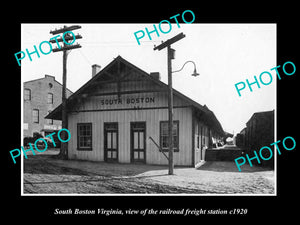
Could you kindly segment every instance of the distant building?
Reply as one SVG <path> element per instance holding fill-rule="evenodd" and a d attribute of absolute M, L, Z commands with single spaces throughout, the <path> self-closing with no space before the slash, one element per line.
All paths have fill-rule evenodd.
<path fill-rule="evenodd" d="M 35 132 L 39 133 L 45 136 L 53 131 L 61 129 L 61 121 L 59 120 L 47 119 L 43 118 L 48 114 L 61 103 L 62 84 L 56 81 L 54 76 L 47 75 L 43 78 L 37 79 L 25 82 L 24 81 L 23 103 L 23 133 L 24 137 L 32 137 Z M 73 93 L 67 89 L 67 98 Z"/>
<path fill-rule="evenodd" d="M 244 128 L 241 132 L 240 134 L 243 135 L 244 144 L 246 148 L 246 153 L 248 153 L 250 157 L 251 156 L 253 155 L 253 150 L 259 151 L 261 147 L 266 146 L 270 146 L 270 144 L 274 142 L 274 110 L 270 111 L 260 112 L 255 112 L 246 124 L 246 129 Z M 261 164 L 264 165 L 273 166 L 274 164 L 274 158 L 271 158 L 273 159 L 267 161 L 261 160 Z M 266 155 L 265 158 L 269 158 L 269 155 Z M 270 154 L 267 152 L 266 150 L 266 154 Z M 254 159 L 252 162 L 256 162 Z"/>
<path fill-rule="evenodd" d="M 240 147 L 244 147 L 245 145 L 245 144 L 246 128 L 246 127 L 242 129 L 240 133 L 237 134 L 235 138 L 236 144 L 236 146 Z"/>

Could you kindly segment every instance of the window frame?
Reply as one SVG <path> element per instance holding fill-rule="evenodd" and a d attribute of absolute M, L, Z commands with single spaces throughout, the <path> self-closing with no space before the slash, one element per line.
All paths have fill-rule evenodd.
<path fill-rule="evenodd" d="M 24 89 L 24 99 L 26 101 L 31 101 L 31 89 L 27 88 Z M 29 91 L 29 94 L 27 95 L 26 93 L 25 95 L 26 91 Z M 28 98 L 27 100 L 25 97 L 28 96 Z"/>
<path fill-rule="evenodd" d="M 35 123 L 39 124 L 39 109 L 33 109 L 32 112 L 32 122 Z M 37 115 L 34 115 L 34 112 L 37 112 Z M 36 117 L 37 121 L 35 119 Z"/>
<path fill-rule="evenodd" d="M 170 121 L 160 121 L 159 132 L 159 137 L 160 145 L 161 149 L 165 152 L 169 151 L 169 146 L 165 147 L 163 147 L 162 138 L 163 140 L 162 135 L 162 128 L 163 124 L 167 124 L 167 127 L 169 122 Z M 179 120 L 173 120 L 173 130 L 174 128 L 174 124 L 177 124 L 177 146 L 174 145 L 174 141 L 173 144 L 174 153 L 175 152 L 179 152 Z M 174 139 L 174 134 L 173 137 Z"/>
<path fill-rule="evenodd" d="M 199 150 L 200 148 L 200 123 L 196 122 L 195 125 L 195 130 L 194 128 L 195 136 L 195 149 Z"/>
<path fill-rule="evenodd" d="M 93 148 L 93 134 L 92 132 L 93 128 L 92 123 L 77 123 L 77 150 L 84 151 L 91 151 Z M 91 146 L 85 147 L 80 145 L 80 137 L 81 137 L 83 136 L 79 134 L 80 126 L 84 126 L 82 125 L 86 126 L 90 126 L 91 130 L 90 129 L 91 133 L 90 135 L 91 141 Z"/>
<path fill-rule="evenodd" d="M 54 100 L 54 96 L 52 92 L 51 94 L 50 91 L 47 95 L 47 104 L 53 104 Z M 51 100 L 49 103 L 49 98 Z M 51 98 L 48 97 L 51 96 Z"/>

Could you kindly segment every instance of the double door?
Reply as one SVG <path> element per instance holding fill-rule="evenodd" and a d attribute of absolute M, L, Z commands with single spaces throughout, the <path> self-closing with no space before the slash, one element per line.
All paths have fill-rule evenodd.
<path fill-rule="evenodd" d="M 130 122 L 130 157 L 131 163 L 146 163 L 146 122 Z M 104 123 L 104 160 L 107 162 L 118 162 L 119 148 L 118 137 L 119 133 L 118 130 L 118 125 L 117 121 L 112 123 Z"/>

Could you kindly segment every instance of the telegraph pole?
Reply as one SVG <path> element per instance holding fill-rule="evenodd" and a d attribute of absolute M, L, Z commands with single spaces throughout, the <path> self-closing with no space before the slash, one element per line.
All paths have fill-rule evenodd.
<path fill-rule="evenodd" d="M 169 170 L 168 174 L 173 176 L 174 172 L 174 162 L 173 157 L 174 151 L 173 147 L 174 143 L 173 138 L 173 96 L 172 79 L 172 75 L 171 60 L 174 59 L 174 51 L 171 47 L 171 44 L 175 43 L 186 36 L 182 33 L 181 33 L 168 40 L 164 42 L 158 46 L 154 47 L 154 50 L 159 50 L 163 49 L 167 47 L 168 69 L 168 115 L 169 119 L 168 123 L 169 149 Z"/>
<path fill-rule="evenodd" d="M 78 34 L 74 36 L 70 35 L 71 31 L 76 29 L 80 29 L 82 27 L 77 25 L 75 26 L 71 26 L 69 27 L 65 26 L 62 28 L 57 30 L 57 29 L 49 32 L 53 35 L 61 33 L 63 33 L 62 38 L 55 38 L 56 36 L 52 38 L 50 40 L 51 43 L 57 43 L 58 47 L 53 49 L 52 51 L 55 52 L 63 51 L 63 76 L 62 83 L 63 81 L 62 90 L 62 128 L 68 129 L 68 125 L 66 101 L 67 97 L 66 96 L 66 91 L 67 69 L 67 57 L 71 49 L 80 48 L 82 47 L 78 44 L 74 44 L 76 45 L 71 44 L 77 39 L 83 38 L 82 37 L 82 36 Z M 61 142 L 61 147 L 59 155 L 61 157 L 64 159 L 68 159 L 68 143 L 66 142 Z M 64 131 L 62 138 L 64 140 L 66 140 L 66 134 Z M 63 46 L 60 46 L 58 42 L 62 42 L 63 40 Z M 72 43 L 68 42 L 70 41 L 73 40 L 73 42 Z"/>

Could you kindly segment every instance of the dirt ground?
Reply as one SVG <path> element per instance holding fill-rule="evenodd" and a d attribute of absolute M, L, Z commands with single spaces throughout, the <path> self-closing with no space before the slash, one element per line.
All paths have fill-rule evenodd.
<path fill-rule="evenodd" d="M 56 157 L 57 150 L 47 150 L 48 154 L 33 155 L 24 160 L 23 188 L 25 194 L 35 193 L 40 194 L 274 194 L 274 171 L 269 169 L 258 167 L 251 167 L 248 165 L 243 165 L 242 172 L 238 172 L 237 168 L 234 162 L 207 162 L 197 169 L 189 167 L 175 167 L 175 175 L 169 176 L 167 166 L 162 166 L 130 164 L 116 164 L 101 162 L 96 162 L 72 160 L 61 160 Z"/>

